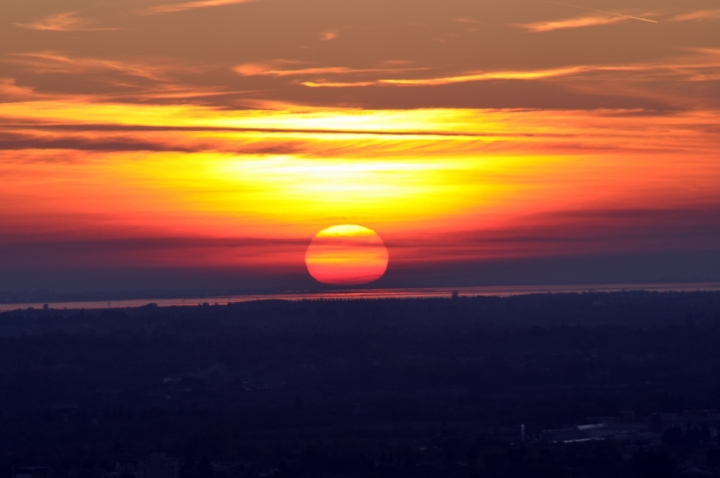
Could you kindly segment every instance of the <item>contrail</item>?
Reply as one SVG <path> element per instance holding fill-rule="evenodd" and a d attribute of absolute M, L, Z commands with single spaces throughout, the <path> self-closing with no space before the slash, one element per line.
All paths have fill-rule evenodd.
<path fill-rule="evenodd" d="M 611 15 L 618 17 L 636 20 L 651 23 L 658 23 L 657 21 L 640 17 L 624 15 L 612 12 L 605 11 L 592 9 L 584 7 L 545 0 L 545 3 L 548 3 L 562 6 L 584 10 L 589 11 Z"/>

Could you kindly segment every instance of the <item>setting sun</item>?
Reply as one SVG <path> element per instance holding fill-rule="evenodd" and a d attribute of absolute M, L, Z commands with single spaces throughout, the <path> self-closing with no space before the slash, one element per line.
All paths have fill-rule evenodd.
<path fill-rule="evenodd" d="M 380 237 L 373 231 L 365 227 L 354 225 L 336 225 L 319 232 L 308 247 L 305 260 L 309 273 L 318 281 L 326 284 L 339 285 L 357 285 L 372 282 L 382 277 L 388 266 L 388 251 Z"/>

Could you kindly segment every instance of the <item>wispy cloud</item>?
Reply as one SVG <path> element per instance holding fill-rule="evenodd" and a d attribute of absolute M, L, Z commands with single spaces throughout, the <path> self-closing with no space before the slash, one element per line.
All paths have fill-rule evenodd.
<path fill-rule="evenodd" d="M 308 87 L 317 88 L 338 88 L 357 87 L 378 86 L 382 86 L 385 80 L 359 81 L 337 81 L 316 80 L 312 81 L 305 81 L 300 84 Z"/>
<path fill-rule="evenodd" d="M 693 21 L 703 21 L 720 20 L 720 10 L 708 10 L 704 11 L 697 11 L 679 15 L 672 17 L 670 21 L 676 22 Z"/>
<path fill-rule="evenodd" d="M 656 20 L 648 18 L 585 8 L 567 4 L 554 2 L 545 2 L 596 13 L 596 15 L 582 16 L 565 19 L 548 21 L 519 24 L 514 24 L 514 26 L 527 30 L 534 33 L 554 31 L 564 29 L 571 29 L 607 25 L 621 22 L 634 20 L 649 23 L 660 23 Z M 720 10 L 702 10 L 662 17 L 662 21 L 673 22 L 706 21 L 720 20 Z"/>
<path fill-rule="evenodd" d="M 584 16 L 562 20 L 530 23 L 526 24 L 516 24 L 515 26 L 535 33 L 540 32 L 546 32 L 564 29 L 571 29 L 605 25 L 626 21 L 629 19 L 619 16 Z"/>
<path fill-rule="evenodd" d="M 279 65 L 290 63 L 288 62 L 272 62 L 268 63 L 250 63 L 239 65 L 233 68 L 235 72 L 243 76 L 263 76 L 286 77 L 292 77 L 318 75 L 342 75 L 372 73 L 386 73 L 411 70 L 423 70 L 423 68 L 400 69 L 394 68 L 366 69 L 357 69 L 345 67 L 317 67 L 284 69 Z"/>
<path fill-rule="evenodd" d="M 139 62 L 82 57 L 80 58 L 68 56 L 53 52 L 37 52 L 16 55 L 15 59 L 7 61 L 26 66 L 35 73 L 52 73 L 79 74 L 95 72 L 109 71 L 156 81 L 167 81 L 168 67 L 148 64 Z"/>
<path fill-rule="evenodd" d="M 598 10 L 580 6 L 569 4 L 546 0 L 545 3 L 557 5 L 571 8 L 598 13 L 626 19 L 639 21 L 649 23 L 659 23 L 655 20 L 643 17 L 636 16 L 601 10 Z"/>
<path fill-rule="evenodd" d="M 11 78 L 4 78 L 0 77 L 0 97 L 8 97 L 14 100 L 19 99 L 25 99 L 36 95 L 32 88 L 18 86 L 15 79 Z"/>
<path fill-rule="evenodd" d="M 325 41 L 329 41 L 337 39 L 339 35 L 337 31 L 324 31 L 326 32 L 321 32 L 320 36 L 320 40 Z"/>
<path fill-rule="evenodd" d="M 147 14 L 156 14 L 173 13 L 196 9 L 204 8 L 217 7 L 245 3 L 249 3 L 255 0 L 196 0 L 198 1 L 193 1 L 163 5 L 153 7 L 141 10 L 140 13 Z"/>
<path fill-rule="evenodd" d="M 301 83 L 309 87 L 347 87 L 370 86 L 438 86 L 459 83 L 499 80 L 539 80 L 558 77 L 567 76 L 596 71 L 637 71 L 640 67 L 633 66 L 572 66 L 561 68 L 536 70 L 476 72 L 469 72 L 456 75 L 431 78 L 405 79 L 382 79 L 370 81 L 341 82 L 310 81 Z"/>
<path fill-rule="evenodd" d="M 371 79 L 359 78 L 347 81 L 326 80 L 324 78 L 300 82 L 305 86 L 315 88 L 338 88 L 379 86 L 418 87 L 439 86 L 462 83 L 505 80 L 524 81 L 544 80 L 594 75 L 595 78 L 604 80 L 616 78 L 621 75 L 625 85 L 668 81 L 685 82 L 697 82 L 714 81 L 720 78 L 718 71 L 720 67 L 720 50 L 712 49 L 692 49 L 690 55 L 667 59 L 662 62 L 652 62 L 621 65 L 574 65 L 556 68 L 528 70 L 509 70 L 460 72 L 456 74 L 422 78 L 387 78 Z"/>
<path fill-rule="evenodd" d="M 236 66 L 232 69 L 237 73 L 243 76 L 266 76 L 285 77 L 292 76 L 315 75 L 317 74 L 326 75 L 348 74 L 360 71 L 345 67 L 321 67 L 309 68 L 287 69 L 279 69 L 275 66 L 270 64 L 256 63 L 249 63 Z"/>
<path fill-rule="evenodd" d="M 86 20 L 77 16 L 77 12 L 66 12 L 48 16 L 31 23 L 16 23 L 16 26 L 23 28 L 41 31 L 69 32 L 86 31 L 96 31 L 119 30 L 115 28 L 95 27 Z"/>
<path fill-rule="evenodd" d="M 483 22 L 478 21 L 474 19 L 470 18 L 459 17 L 459 18 L 454 19 L 455 22 L 469 24 L 479 25 L 483 25 Z"/>

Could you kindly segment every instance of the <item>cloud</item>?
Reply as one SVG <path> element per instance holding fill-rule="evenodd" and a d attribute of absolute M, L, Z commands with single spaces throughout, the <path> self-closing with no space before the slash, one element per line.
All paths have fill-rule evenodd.
<path fill-rule="evenodd" d="M 167 128 L 136 128 L 110 124 L 93 126 L 79 125 L 51 125 L 26 123 L 28 124 L 3 124 L 4 132 L 0 132 L 0 153 L 10 151 L 31 151 L 35 153 L 28 156 L 16 155 L 0 155 L 0 164 L 79 162 L 79 157 L 61 158 L 39 154 L 41 150 L 63 150 L 79 152 L 133 152 L 137 151 L 197 153 L 202 152 L 214 152 L 247 155 L 281 155 L 300 154 L 307 151 L 322 153 L 322 148 L 317 148 L 297 138 L 291 139 L 276 131 L 225 130 L 192 128 L 179 129 Z M 88 156 L 98 160 L 102 155 Z M 207 133 L 214 133 L 211 138 Z"/>
<path fill-rule="evenodd" d="M 487 72 L 469 72 L 456 75 L 431 78 L 407 79 L 382 79 L 370 81 L 342 82 L 308 81 L 301 84 L 310 87 L 351 87 L 374 86 L 437 86 L 460 83 L 499 80 L 537 80 L 574 75 L 596 71 L 636 71 L 641 67 L 629 66 L 571 66 L 561 68 L 538 70 L 511 70 Z"/>
<path fill-rule="evenodd" d="M 141 137 L 125 137 L 114 135 L 108 137 L 107 134 L 97 138 L 92 138 L 80 136 L 44 137 L 38 134 L 0 134 L 0 151 L 17 150 L 61 150 L 110 152 L 131 151 L 169 151 L 196 152 L 205 149 L 200 147 L 195 149 L 181 144 L 168 142 L 146 140 Z"/>
<path fill-rule="evenodd" d="M 314 88 L 336 88 L 359 87 L 378 86 L 382 86 L 384 80 L 370 81 L 362 81 L 336 82 L 321 80 L 314 81 L 305 81 L 301 83 L 304 86 Z"/>
<path fill-rule="evenodd" d="M 88 31 L 98 31 L 119 30 L 116 28 L 101 28 L 91 26 L 88 21 L 78 17 L 76 12 L 66 12 L 48 16 L 31 23 L 16 23 L 16 26 L 23 28 L 41 31 L 69 32 Z"/>
<path fill-rule="evenodd" d="M 587 16 L 555 21 L 540 22 L 524 24 L 515 24 L 516 27 L 522 28 L 534 33 L 541 32 L 546 32 L 564 29 L 571 29 L 595 26 L 612 24 L 629 20 L 628 18 L 617 16 Z"/>
<path fill-rule="evenodd" d="M 630 64 L 626 65 L 573 65 L 557 68 L 530 70 L 509 70 L 460 72 L 454 75 L 440 76 L 424 78 L 397 78 L 361 79 L 349 81 L 330 81 L 323 79 L 310 80 L 301 82 L 302 85 L 313 88 L 341 88 L 379 86 L 416 87 L 440 86 L 464 83 L 490 81 L 522 81 L 545 80 L 560 78 L 570 78 L 583 75 L 592 75 L 607 79 L 609 74 L 614 74 L 615 78 L 623 73 L 624 85 L 672 81 L 681 82 L 705 82 L 720 79 L 718 72 L 720 65 L 720 50 L 710 49 L 691 49 L 694 55 L 665 60 L 661 62 Z M 607 92 L 607 84 L 603 84 L 602 88 Z"/>
<path fill-rule="evenodd" d="M 720 10 L 711 10 L 707 11 L 698 11 L 679 15 L 672 17 L 670 21 L 676 22 L 695 21 L 703 21 L 720 20 Z"/>
<path fill-rule="evenodd" d="M 9 97 L 13 99 L 26 99 L 35 96 L 35 91 L 31 88 L 18 86 L 15 79 L 11 78 L 4 78 L 0 77 L 0 97 Z"/>
<path fill-rule="evenodd" d="M 621 253 L 635 251 L 718 250 L 715 239 L 720 231 L 719 208 L 713 204 L 674 208 L 561 210 L 522 217 L 520 221 L 493 228 L 455 232 L 450 236 L 398 237 L 392 247 L 397 251 L 396 258 L 408 255 L 415 261 L 436 260 L 467 260 L 528 257 L 556 257 L 591 254 Z M 433 254 L 428 255 L 427 250 L 433 250 Z"/>
<path fill-rule="evenodd" d="M 277 64 L 284 64 L 289 62 L 283 61 L 278 61 L 267 63 L 251 63 L 239 65 L 233 68 L 235 72 L 243 76 L 263 76 L 286 77 L 317 75 L 342 75 L 372 73 L 386 73 L 413 70 L 425 70 L 425 68 L 400 69 L 394 68 L 368 69 L 356 69 L 344 67 L 313 67 L 307 68 L 285 69 L 279 68 Z"/>
<path fill-rule="evenodd" d="M 598 10 L 574 5 L 545 0 L 545 3 L 547 3 L 567 7 L 576 9 L 598 13 L 605 15 L 609 15 L 620 18 L 639 21 L 649 23 L 658 23 L 658 21 L 647 18 L 617 13 L 618 12 L 611 12 L 602 10 Z"/>
<path fill-rule="evenodd" d="M 51 236 L 30 230 L 20 234 L 0 234 L 0 268 L 37 266 L 106 267 L 168 266 L 173 267 L 193 266 L 215 267 L 228 265 L 250 267 L 258 263 L 265 268 L 273 268 L 273 259 L 286 267 L 298 253 L 302 254 L 308 243 L 307 238 L 250 237 L 222 238 L 184 236 L 173 236 L 159 237 L 147 231 L 133 231 L 136 235 L 130 235 L 112 223 L 113 216 L 75 214 L 60 218 L 78 225 L 78 231 L 62 231 Z M 101 233 L 96 229 L 91 233 L 87 230 L 93 222 L 106 223 Z M 101 234 L 110 237 L 90 238 Z"/>
<path fill-rule="evenodd" d="M 572 75 L 591 70 L 594 67 L 578 66 L 540 70 L 510 71 L 480 72 L 474 72 L 453 76 L 424 79 L 392 79 L 380 80 L 384 84 L 402 86 L 433 86 L 468 82 L 498 80 L 533 80 Z"/>
<path fill-rule="evenodd" d="M 483 25 L 484 23 L 471 18 L 468 18 L 460 17 L 453 20 L 456 22 L 461 23 L 463 23 L 477 25 Z"/>
<path fill-rule="evenodd" d="M 320 35 L 320 39 L 323 41 L 330 41 L 338 38 L 338 34 L 339 35 L 337 31 L 325 31 L 327 32 L 322 32 Z"/>
<path fill-rule="evenodd" d="M 567 4 L 550 1 L 546 1 L 546 3 L 592 12 L 599 15 L 577 17 L 568 19 L 522 24 L 515 24 L 516 27 L 525 29 L 533 33 L 554 31 L 556 30 L 581 28 L 612 24 L 629 20 L 633 20 L 648 23 L 659 23 L 652 19 L 593 9 Z"/>
<path fill-rule="evenodd" d="M 148 14 L 156 14 L 173 13 L 196 9 L 203 8 L 217 7 L 238 4 L 249 3 L 255 0 L 198 0 L 196 1 L 184 2 L 157 6 L 142 10 L 141 13 Z"/>
<path fill-rule="evenodd" d="M 19 53 L 15 59 L 6 61 L 23 65 L 27 67 L 37 74 L 48 73 L 81 74 L 106 71 L 114 72 L 155 81 L 168 81 L 167 73 L 170 67 L 166 66 L 150 65 L 145 63 L 122 60 L 114 60 L 84 57 L 80 58 L 68 56 L 54 52 Z"/>
<path fill-rule="evenodd" d="M 323 67 L 311 68 L 289 69 L 285 70 L 277 68 L 270 64 L 254 63 L 249 63 L 236 66 L 232 69 L 237 73 L 243 76 L 273 76 L 277 77 L 298 76 L 321 74 L 322 75 L 330 74 L 332 75 L 353 73 L 363 70 L 356 70 L 345 67 Z"/>

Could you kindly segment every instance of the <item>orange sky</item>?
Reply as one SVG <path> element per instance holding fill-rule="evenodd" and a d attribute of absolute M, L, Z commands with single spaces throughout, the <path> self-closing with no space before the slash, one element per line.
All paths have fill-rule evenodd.
<path fill-rule="evenodd" d="M 5 0 L 0 9 L 0 291 L 47 288 L 60 290 L 211 289 L 243 290 L 315 287 L 303 264 L 306 247 L 318 231 L 337 224 L 357 224 L 376 230 L 388 247 L 391 265 L 377 286 L 443 286 L 504 283 L 720 280 L 720 7 L 715 0 L 585 1 L 580 2 L 451 0 L 207 0 L 187 1 L 113 0 Z"/>

